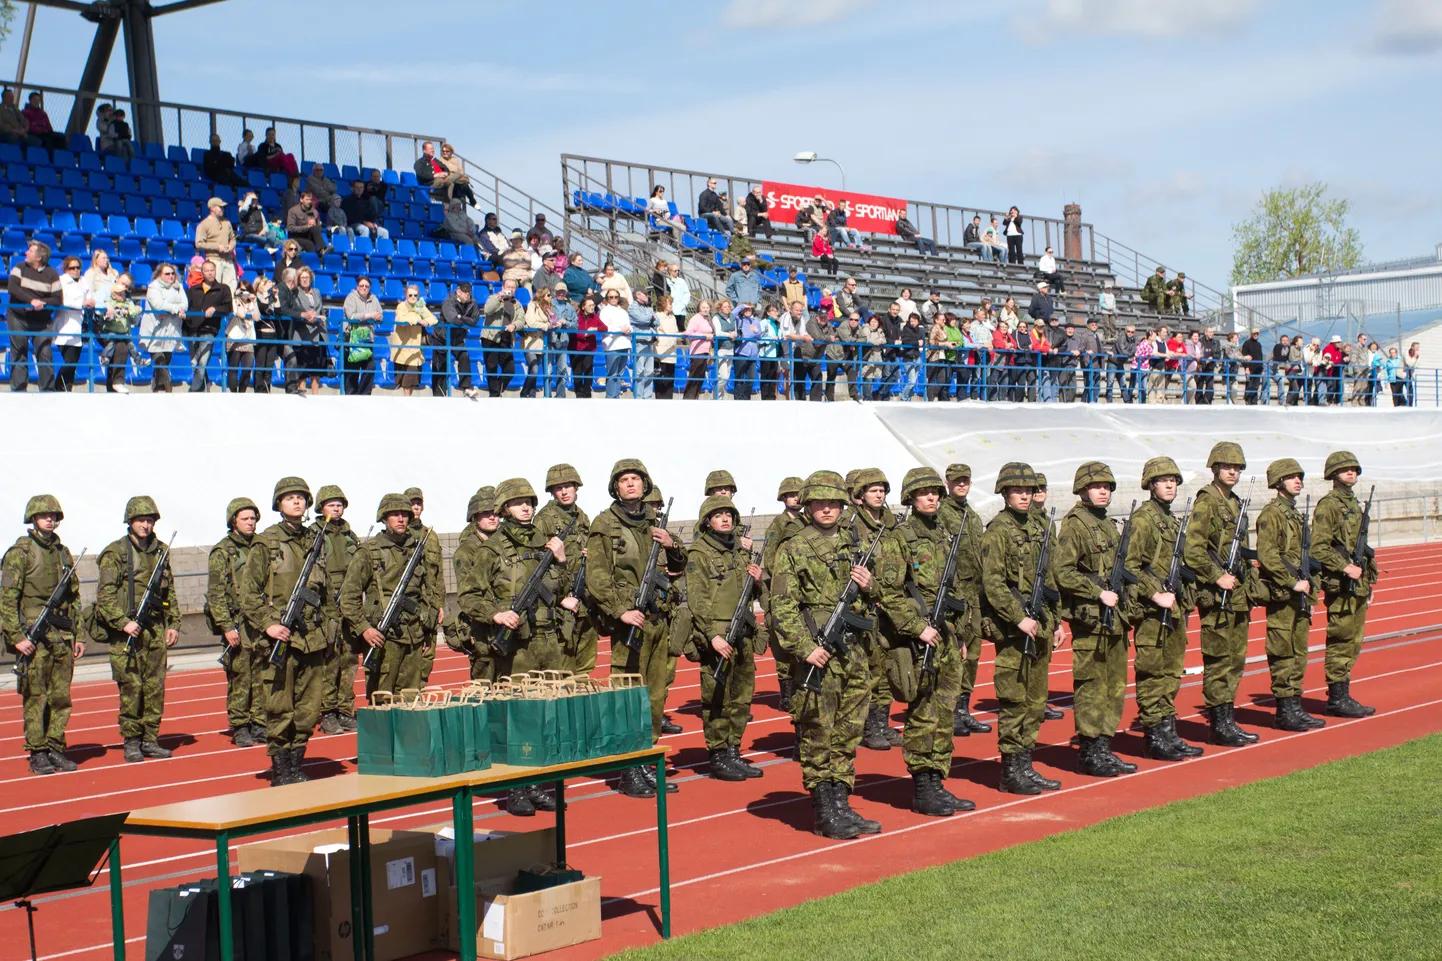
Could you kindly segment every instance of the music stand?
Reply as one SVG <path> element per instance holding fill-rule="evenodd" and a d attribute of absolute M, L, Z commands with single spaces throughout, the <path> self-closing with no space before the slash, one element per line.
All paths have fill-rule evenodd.
<path fill-rule="evenodd" d="M 105 861 L 129 814 L 123 813 L 70 822 L 0 838 L 0 901 L 14 901 L 17 907 L 26 909 L 32 961 L 37 958 L 34 923 L 36 908 L 30 899 L 37 895 L 67 890 L 90 887 Z"/>

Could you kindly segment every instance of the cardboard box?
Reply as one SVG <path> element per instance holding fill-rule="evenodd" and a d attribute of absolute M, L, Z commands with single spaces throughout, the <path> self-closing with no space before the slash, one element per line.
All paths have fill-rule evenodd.
<path fill-rule="evenodd" d="M 494 831 L 475 831 L 473 845 L 475 871 L 474 877 L 478 884 L 486 884 L 488 890 L 510 890 L 505 886 L 499 887 L 489 883 L 494 879 L 503 879 L 508 886 L 519 871 L 543 864 L 553 864 L 556 858 L 556 834 L 553 826 L 539 830 L 524 832 Z M 455 886 L 453 825 L 447 823 L 419 829 L 435 838 L 434 848 L 439 869 L 438 882 L 442 888 Z"/>
<path fill-rule="evenodd" d="M 371 881 L 376 961 L 390 961 L 442 947 L 439 892 L 444 892 L 437 875 L 434 835 L 428 833 L 371 829 Z M 238 847 L 239 872 L 268 870 L 310 875 L 313 880 L 315 961 L 349 961 L 353 956 L 350 893 L 350 857 L 347 832 L 342 829 L 310 833 Z"/>
<path fill-rule="evenodd" d="M 600 877 L 587 877 L 580 881 L 526 894 L 487 893 L 479 883 L 476 891 L 477 957 L 508 961 L 562 948 L 599 938 L 601 925 L 600 898 Z M 456 888 L 450 888 L 444 900 L 441 913 L 446 932 L 446 943 L 451 951 L 460 951 Z"/>

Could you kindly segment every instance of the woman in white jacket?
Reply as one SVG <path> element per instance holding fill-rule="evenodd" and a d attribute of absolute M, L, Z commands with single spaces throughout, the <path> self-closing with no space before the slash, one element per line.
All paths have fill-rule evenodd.
<path fill-rule="evenodd" d="M 152 392 L 171 392 L 171 379 L 169 365 L 176 346 L 180 342 L 183 318 L 188 306 L 188 297 L 176 265 L 164 263 L 157 267 L 147 290 L 147 316 L 142 322 L 142 336 L 141 347 L 152 357 L 153 369 Z"/>
<path fill-rule="evenodd" d="M 63 306 L 55 312 L 53 327 L 55 333 L 54 348 L 60 353 L 61 361 L 57 366 L 53 390 L 59 392 L 72 391 L 75 371 L 84 345 L 84 293 L 81 282 L 82 262 L 77 256 L 66 256 L 63 262 L 60 280 Z"/>

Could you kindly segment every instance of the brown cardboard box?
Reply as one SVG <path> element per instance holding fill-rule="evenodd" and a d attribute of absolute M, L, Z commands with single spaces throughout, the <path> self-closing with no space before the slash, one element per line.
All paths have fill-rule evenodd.
<path fill-rule="evenodd" d="M 538 865 L 554 863 L 556 855 L 556 835 L 554 826 L 529 832 L 474 831 L 474 877 L 479 883 L 498 878 L 513 881 L 518 871 Z M 439 870 L 438 881 L 441 888 L 455 885 L 453 859 L 454 843 L 449 822 L 424 828 L 419 831 L 435 836 L 435 852 Z"/>
<path fill-rule="evenodd" d="M 434 836 L 428 833 L 371 829 L 371 880 L 376 961 L 389 961 L 441 947 L 439 891 Z M 315 961 L 348 961 L 353 955 L 350 898 L 350 855 L 346 830 L 328 830 L 246 845 L 238 847 L 239 871 L 271 870 L 309 874 L 313 879 L 315 922 Z"/>
<path fill-rule="evenodd" d="M 477 957 L 510 961 L 600 938 L 601 925 L 599 877 L 587 877 L 580 881 L 522 895 L 485 892 L 483 883 L 476 886 Z M 441 914 L 449 950 L 460 952 L 456 889 L 451 887 L 443 901 Z M 509 890 L 512 882 L 507 882 L 504 890 Z"/>

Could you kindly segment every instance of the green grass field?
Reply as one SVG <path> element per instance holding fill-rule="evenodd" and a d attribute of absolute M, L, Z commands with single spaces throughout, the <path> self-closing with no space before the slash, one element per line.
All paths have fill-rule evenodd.
<path fill-rule="evenodd" d="M 1291 959 L 1442 958 L 1442 734 L 1371 754 L 1122 817 L 1029 844 L 897 877 L 743 922 L 617 956 L 638 961 L 669 959 L 881 958 L 996 959 Z M 748 899 L 747 876 L 732 878 L 735 898 Z"/>

